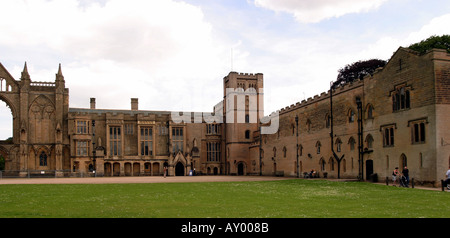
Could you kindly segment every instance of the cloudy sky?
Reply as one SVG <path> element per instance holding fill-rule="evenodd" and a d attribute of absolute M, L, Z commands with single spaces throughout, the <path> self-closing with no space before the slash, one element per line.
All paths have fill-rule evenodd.
<path fill-rule="evenodd" d="M 96 97 L 97 108 L 114 109 L 130 109 L 130 98 L 138 97 L 140 110 L 212 111 L 213 106 L 223 98 L 222 79 L 231 71 L 264 74 L 265 94 L 265 115 L 269 113 L 326 91 L 331 81 L 335 80 L 339 68 L 356 61 L 375 58 L 388 60 L 400 46 L 406 47 L 432 35 L 450 34 L 450 2 L 445 0 L 223 0 L 6 0 L 0 0 L 0 61 L 18 81 L 26 60 L 32 81 L 54 81 L 59 62 L 70 92 L 70 107 L 89 108 L 89 98 Z M 11 113 L 2 101 L 0 107 L 0 139 L 11 136 Z"/>

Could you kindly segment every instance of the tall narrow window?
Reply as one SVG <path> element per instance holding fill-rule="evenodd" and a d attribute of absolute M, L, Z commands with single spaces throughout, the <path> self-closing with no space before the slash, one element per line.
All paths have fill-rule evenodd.
<path fill-rule="evenodd" d="M 322 157 L 319 162 L 320 168 L 321 171 L 325 171 L 326 169 L 326 163 L 324 159 Z"/>
<path fill-rule="evenodd" d="M 342 143 L 340 139 L 338 138 L 336 141 L 336 150 L 337 152 L 341 152 L 341 145 Z"/>
<path fill-rule="evenodd" d="M 349 115 L 348 121 L 350 122 L 354 122 L 355 120 L 355 114 L 353 110 L 351 109 L 350 108 L 349 113 L 348 117 Z"/>
<path fill-rule="evenodd" d="M 153 128 L 151 127 L 141 127 L 140 130 L 140 139 L 141 155 L 144 156 L 149 156 L 153 155 Z"/>
<path fill-rule="evenodd" d="M 420 121 L 415 121 L 411 123 L 411 129 L 412 127 L 411 136 L 412 142 L 413 144 L 420 143 L 424 143 L 426 138 L 425 130 L 425 126 L 426 120 L 418 120 Z"/>
<path fill-rule="evenodd" d="M 367 110 L 367 119 L 372 119 L 373 117 L 373 107 L 372 105 L 368 105 Z"/>
<path fill-rule="evenodd" d="M 320 154 L 321 144 L 319 140 L 316 144 L 317 155 L 318 154 Z"/>
<path fill-rule="evenodd" d="M 121 127 L 119 126 L 110 126 L 110 156 L 120 156 L 122 155 L 121 132 Z"/>
<path fill-rule="evenodd" d="M 42 151 L 39 157 L 39 165 L 42 166 L 47 166 L 47 154 L 43 151 Z"/>
<path fill-rule="evenodd" d="M 177 153 L 179 151 L 183 152 L 184 137 L 183 134 L 183 128 L 179 127 L 175 127 L 173 128 L 172 129 L 172 151 L 173 153 Z"/>
<path fill-rule="evenodd" d="M 348 142 L 349 146 L 350 146 L 350 150 L 353 151 L 355 148 L 355 143 L 356 143 L 354 138 L 352 137 L 351 136 Z"/>
<path fill-rule="evenodd" d="M 386 146 L 393 146 L 394 144 L 394 127 L 392 126 L 390 127 L 385 127 L 383 130 L 383 145 Z"/>
<path fill-rule="evenodd" d="M 365 140 L 367 144 L 367 148 L 373 148 L 373 142 L 374 140 L 371 134 L 369 134 L 367 135 Z"/>
<path fill-rule="evenodd" d="M 335 162 L 333 158 L 334 157 L 330 157 L 329 162 L 331 172 L 332 171 L 334 171 L 334 166 L 335 168 L 334 164 L 335 166 Z"/>

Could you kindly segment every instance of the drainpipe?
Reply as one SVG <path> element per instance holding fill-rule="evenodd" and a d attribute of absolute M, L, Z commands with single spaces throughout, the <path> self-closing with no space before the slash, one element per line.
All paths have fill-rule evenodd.
<path fill-rule="evenodd" d="M 331 82 L 330 85 L 330 135 L 331 149 L 334 159 L 336 159 L 338 168 L 338 179 L 340 179 L 340 164 L 344 156 L 343 154 L 342 157 L 338 158 L 340 157 L 335 153 L 333 143 L 334 145 L 333 139 L 334 141 L 333 122 L 333 99 L 332 101 L 333 90 L 335 86 L 333 82 Z"/>
<path fill-rule="evenodd" d="M 363 132 L 362 113 L 362 104 L 361 99 L 360 97 L 356 97 L 356 101 L 358 113 L 358 141 L 359 169 L 359 179 L 360 181 L 364 181 L 364 173 L 363 169 L 364 165 L 363 156 L 364 153 L 363 148 Z"/>

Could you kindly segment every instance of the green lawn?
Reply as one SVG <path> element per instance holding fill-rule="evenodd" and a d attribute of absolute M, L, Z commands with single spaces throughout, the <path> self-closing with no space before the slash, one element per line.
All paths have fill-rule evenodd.
<path fill-rule="evenodd" d="M 101 218 L 105 217 L 112 218 L 144 217 L 149 218 L 263 218 L 335 218 L 351 218 L 378 217 L 389 218 L 450 217 L 450 193 L 445 192 L 402 188 L 357 182 L 333 182 L 321 180 L 284 180 L 282 181 L 248 182 L 181 183 L 127 184 L 27 185 L 0 185 L 0 217 L 53 218 L 81 218 L 90 217 Z"/>

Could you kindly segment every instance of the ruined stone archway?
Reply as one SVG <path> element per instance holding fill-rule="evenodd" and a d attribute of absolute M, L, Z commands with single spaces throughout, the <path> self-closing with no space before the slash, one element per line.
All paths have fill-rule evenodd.
<path fill-rule="evenodd" d="M 65 86 L 64 75 L 63 77 L 60 65 L 54 82 L 36 82 L 32 81 L 28 71 L 26 62 L 19 81 L 15 80 L 0 62 L 0 100 L 6 103 L 7 107 L 11 110 L 12 118 L 12 136 L 11 148 L 15 148 L 13 153 L 8 154 L 11 158 L 6 161 L 11 165 L 6 165 L 5 170 L 13 171 L 14 170 L 19 171 L 19 176 L 26 176 L 29 170 L 36 169 L 50 169 L 58 176 L 64 176 L 64 169 L 71 170 L 70 165 L 70 153 L 64 152 L 64 148 L 69 147 L 67 133 L 68 101 L 68 90 Z M 40 146 L 48 148 L 46 159 L 35 153 Z"/>

